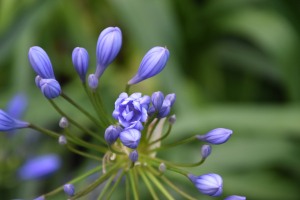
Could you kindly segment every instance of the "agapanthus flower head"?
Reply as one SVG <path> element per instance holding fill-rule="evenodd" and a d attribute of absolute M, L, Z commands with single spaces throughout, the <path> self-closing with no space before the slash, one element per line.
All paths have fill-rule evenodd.
<path fill-rule="evenodd" d="M 156 75 L 163 70 L 168 60 L 169 56 L 169 50 L 165 47 L 154 47 L 148 51 L 144 57 L 141 63 L 137 73 L 127 84 L 132 85 L 140 82 Z"/>
<path fill-rule="evenodd" d="M 127 148 L 136 149 L 138 147 L 141 137 L 141 132 L 135 129 L 127 129 L 120 133 L 119 137 L 123 145 L 129 147 Z"/>
<path fill-rule="evenodd" d="M 141 98 L 141 93 L 134 93 L 130 96 L 128 97 L 127 93 L 121 93 L 115 103 L 115 109 L 113 112 L 113 117 L 117 120 L 118 120 L 121 125 L 125 127 L 125 129 L 135 129 L 142 130 L 143 128 L 141 122 L 145 122 L 148 116 L 147 111 L 145 107 L 149 107 L 149 101 L 140 101 L 148 98 L 142 97 Z"/>
<path fill-rule="evenodd" d="M 160 91 L 156 91 L 158 92 L 154 92 L 151 97 L 152 103 L 154 108 L 158 111 L 159 111 L 159 110 L 162 106 L 164 100 L 164 96 L 162 92 Z"/>
<path fill-rule="evenodd" d="M 176 117 L 175 114 L 173 115 L 168 118 L 169 123 L 173 125 L 176 121 Z"/>
<path fill-rule="evenodd" d="M 29 124 L 28 122 L 24 122 L 19 120 L 12 117 L 2 110 L 0 108 L 0 131 L 9 131 L 11 130 L 25 128 L 29 126 Z"/>
<path fill-rule="evenodd" d="M 202 141 L 207 142 L 207 143 L 216 145 L 225 143 L 230 137 L 232 134 L 233 133 L 232 130 L 223 128 L 219 128 L 212 130 L 204 135 L 197 135 L 197 139 Z"/>
<path fill-rule="evenodd" d="M 202 159 L 206 159 L 211 153 L 211 146 L 209 145 L 203 145 L 201 149 L 201 151 Z"/>
<path fill-rule="evenodd" d="M 50 175 L 59 169 L 61 165 L 61 161 L 60 157 L 55 154 L 47 154 L 42 156 L 41 156 L 30 159 L 25 162 L 18 171 L 18 175 L 20 179 L 24 180 L 31 179 L 37 179 L 46 177 Z"/>
<path fill-rule="evenodd" d="M 72 196 L 73 196 L 75 192 L 75 188 L 73 184 L 65 184 L 63 187 L 63 189 L 67 195 Z"/>
<path fill-rule="evenodd" d="M 137 150 L 134 150 L 129 153 L 129 158 L 132 162 L 136 162 L 138 159 L 138 154 Z"/>
<path fill-rule="evenodd" d="M 163 102 L 163 104 L 159 111 L 158 116 L 157 114 L 157 118 L 163 118 L 167 116 L 168 116 L 169 112 L 170 114 L 171 106 L 171 101 L 169 99 L 165 99 Z"/>
<path fill-rule="evenodd" d="M 40 89 L 41 87 L 40 86 L 40 82 L 42 79 L 38 74 L 35 78 L 35 82 L 36 86 Z"/>
<path fill-rule="evenodd" d="M 62 117 L 59 123 L 59 126 L 62 128 L 67 128 L 68 126 L 68 121 L 66 117 Z"/>
<path fill-rule="evenodd" d="M 89 87 L 93 90 L 91 91 L 96 91 L 96 90 L 98 86 L 98 78 L 94 75 L 96 74 L 90 74 L 88 77 L 88 83 Z"/>
<path fill-rule="evenodd" d="M 41 78 L 46 79 L 55 79 L 55 78 L 51 62 L 47 54 L 42 48 L 37 46 L 34 46 L 30 48 L 28 54 L 28 58 L 31 65 L 34 70 Z"/>
<path fill-rule="evenodd" d="M 246 200 L 246 197 L 234 195 L 233 195 L 231 196 L 230 196 L 224 199 L 225 200 Z"/>
<path fill-rule="evenodd" d="M 105 134 L 104 137 L 106 141 L 109 145 L 111 145 L 118 139 L 119 135 L 119 131 L 112 125 L 111 125 L 105 130 Z"/>
<path fill-rule="evenodd" d="M 59 82 L 54 79 L 41 79 L 40 82 L 40 88 L 44 96 L 48 99 L 52 99 L 58 97 L 61 93 L 61 88 Z"/>
<path fill-rule="evenodd" d="M 200 192 L 206 195 L 215 197 L 221 195 L 223 191 L 223 181 L 221 177 L 217 174 L 209 173 L 211 174 L 207 174 L 199 176 L 195 176 L 191 174 L 188 175 L 188 177 L 191 181 L 196 187 Z"/>
<path fill-rule="evenodd" d="M 169 94 L 165 96 L 165 99 L 169 99 L 171 103 L 171 108 L 173 106 L 176 100 L 176 94 L 174 93 L 170 94 Z"/>
<path fill-rule="evenodd" d="M 76 47 L 73 51 L 72 54 L 72 60 L 74 67 L 78 74 L 83 84 L 84 83 L 86 82 L 86 74 L 88 69 L 89 63 L 89 56 L 87 51 L 86 50 L 86 49 L 80 47 Z"/>
<path fill-rule="evenodd" d="M 67 141 L 65 137 L 64 136 L 60 136 L 58 140 L 58 143 L 62 146 L 68 143 L 67 142 Z"/>
<path fill-rule="evenodd" d="M 97 61 L 97 65 L 95 73 L 96 77 L 99 79 L 108 65 L 113 61 L 119 52 L 121 48 L 122 44 L 122 35 L 121 30 L 117 27 L 109 27 L 105 29 L 104 29 L 99 36 L 97 43 L 96 52 Z"/>

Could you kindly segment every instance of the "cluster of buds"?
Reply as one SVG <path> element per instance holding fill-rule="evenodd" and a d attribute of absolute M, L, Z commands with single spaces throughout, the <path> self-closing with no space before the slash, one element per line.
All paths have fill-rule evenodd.
<path fill-rule="evenodd" d="M 102 31 L 98 40 L 96 49 L 97 65 L 94 74 L 89 75 L 86 83 L 87 72 L 89 65 L 89 54 L 83 47 L 77 47 L 73 50 L 72 59 L 74 67 L 78 74 L 84 89 L 95 111 L 96 118 L 76 103 L 62 91 L 60 84 L 55 78 L 51 62 L 46 52 L 40 47 L 35 46 L 30 48 L 28 54 L 29 61 L 32 67 L 37 74 L 35 81 L 37 86 L 57 112 L 62 116 L 59 125 L 64 131 L 64 135 L 43 128 L 28 122 L 21 121 L 19 116 L 14 114 L 23 112 L 24 108 L 20 107 L 14 112 L 0 110 L 0 131 L 10 131 L 22 128 L 30 128 L 34 129 L 58 139 L 58 144 L 79 155 L 92 159 L 102 161 L 102 165 L 68 182 L 67 184 L 37 198 L 34 200 L 43 200 L 64 190 L 71 200 L 77 199 L 87 194 L 108 179 L 104 188 L 97 199 L 109 199 L 124 176 L 126 177 L 126 185 L 133 191 L 127 190 L 126 199 L 130 199 L 131 192 L 135 200 L 139 199 L 137 183 L 138 176 L 141 176 L 154 199 L 158 199 L 157 195 L 151 185 L 149 179 L 156 185 L 169 200 L 174 198 L 164 189 L 159 180 L 163 181 L 187 199 L 195 199 L 177 187 L 162 174 L 166 169 L 180 174 L 188 178 L 202 194 L 214 197 L 222 195 L 223 191 L 223 181 L 220 175 L 212 173 L 196 176 L 176 167 L 193 167 L 201 165 L 211 153 L 212 146 L 204 144 L 201 149 L 202 159 L 198 162 L 190 164 L 182 164 L 170 162 L 156 157 L 156 152 L 197 140 L 213 145 L 224 144 L 231 136 L 233 131 L 223 128 L 217 128 L 203 135 L 196 135 L 184 140 L 163 146 L 161 144 L 164 139 L 169 136 L 172 128 L 176 121 L 176 115 L 169 116 L 176 99 L 175 93 L 165 95 L 159 91 L 153 93 L 151 97 L 140 93 L 129 94 L 130 86 L 154 76 L 163 70 L 167 63 L 170 53 L 166 47 L 154 47 L 146 53 L 135 76 L 127 82 L 125 92 L 121 93 L 115 102 L 115 108 L 112 113 L 113 121 L 102 101 L 98 86 L 98 81 L 106 69 L 119 53 L 122 45 L 122 31 L 117 27 L 109 27 Z M 19 173 L 24 179 L 44 176 L 58 169 L 62 164 L 61 160 L 54 155 L 48 155 L 27 161 L 20 169 Z M 96 125 L 102 134 L 96 133 L 78 123 L 60 109 L 53 99 L 58 97 L 62 97 L 80 111 Z M 74 184 L 84 178 L 101 170 L 104 174 L 85 188 L 75 194 Z M 77 127 L 80 131 L 93 137 L 102 144 L 89 143 L 71 133 L 68 128 L 71 125 Z M 100 152 L 100 154 L 94 155 L 77 149 L 78 146 Z M 163 125 L 168 117 L 169 127 L 166 133 L 162 135 Z M 247 198 L 235 195 L 224 199 L 228 200 L 238 200 Z M 111 190 L 107 193 L 113 180 L 116 180 Z"/>

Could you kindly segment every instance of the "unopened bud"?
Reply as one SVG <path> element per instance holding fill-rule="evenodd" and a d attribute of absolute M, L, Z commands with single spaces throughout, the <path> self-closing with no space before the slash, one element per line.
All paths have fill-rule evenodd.
<path fill-rule="evenodd" d="M 211 153 L 211 146 L 209 145 L 203 145 L 201 149 L 201 154 L 203 159 L 206 159 Z"/>
<path fill-rule="evenodd" d="M 67 195 L 72 196 L 73 196 L 75 192 L 75 188 L 73 184 L 65 184 L 63 187 L 64 190 Z"/>
<path fill-rule="evenodd" d="M 160 163 L 159 168 L 160 171 L 163 172 L 166 170 L 166 165 L 164 163 Z"/>
<path fill-rule="evenodd" d="M 169 123 L 173 125 L 176 121 L 176 116 L 174 115 L 170 116 L 168 119 Z"/>
<path fill-rule="evenodd" d="M 67 141 L 65 137 L 64 136 L 60 136 L 58 140 L 58 143 L 62 146 L 68 143 L 67 142 Z"/>
<path fill-rule="evenodd" d="M 62 117 L 59 123 L 59 126 L 62 128 L 67 128 L 68 126 L 68 120 L 64 117 Z"/>

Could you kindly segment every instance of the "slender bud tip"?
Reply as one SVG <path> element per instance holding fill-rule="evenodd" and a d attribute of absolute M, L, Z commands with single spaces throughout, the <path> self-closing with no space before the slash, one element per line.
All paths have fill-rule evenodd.
<path fill-rule="evenodd" d="M 62 128 L 67 128 L 68 126 L 68 120 L 64 117 L 62 117 L 59 123 L 59 126 Z"/>
<path fill-rule="evenodd" d="M 63 145 L 67 144 L 67 141 L 65 137 L 64 136 L 60 136 L 58 140 L 58 142 L 61 146 L 65 146 Z"/>

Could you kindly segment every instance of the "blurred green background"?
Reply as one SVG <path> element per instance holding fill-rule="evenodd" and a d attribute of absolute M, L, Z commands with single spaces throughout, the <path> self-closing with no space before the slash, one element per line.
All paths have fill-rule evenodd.
<path fill-rule="evenodd" d="M 134 76 L 145 53 L 154 46 L 167 46 L 170 52 L 170 58 L 166 67 L 159 75 L 131 87 L 131 92 L 141 92 L 147 95 L 159 90 L 166 94 L 177 93 L 177 101 L 171 112 L 177 115 L 177 121 L 170 136 L 164 143 L 174 142 L 196 134 L 204 134 L 212 129 L 220 127 L 232 129 L 234 134 L 227 143 L 213 147 L 212 154 L 202 166 L 186 170 L 197 175 L 208 173 L 216 173 L 221 175 L 224 181 L 224 192 L 222 196 L 213 198 L 200 194 L 188 179 L 171 172 L 165 173 L 175 184 L 196 198 L 204 200 L 221 199 L 234 194 L 257 200 L 300 200 L 300 32 L 300 1 L 280 0 L 97 0 L 0 0 L 0 105 L 2 110 L 15 92 L 24 91 L 29 95 L 30 103 L 25 119 L 38 125 L 60 132 L 58 125 L 60 117 L 52 108 L 35 85 L 34 79 L 36 75 L 30 66 L 27 55 L 30 46 L 40 46 L 47 52 L 51 60 L 57 80 L 61 83 L 62 89 L 77 102 L 93 113 L 92 108 L 81 86 L 79 78 L 72 65 L 71 56 L 73 49 L 78 46 L 86 48 L 90 56 L 90 66 L 88 74 L 94 73 L 96 62 L 95 50 L 98 37 L 101 31 L 108 26 L 119 26 L 123 34 L 123 44 L 120 53 L 115 60 L 106 70 L 100 81 L 100 89 L 109 112 L 113 111 L 114 101 L 124 89 L 126 82 Z M 37 132 L 23 130 L 12 137 L 8 137 L 4 134 L 0 134 L 0 199 L 32 199 L 52 190 L 93 166 L 100 165 L 77 156 L 58 145 L 56 140 Z M 51 177 L 41 180 L 19 181 L 14 173 L 26 158 L 46 153 L 57 153 L 63 157 L 63 167 Z M 194 142 L 177 148 L 160 152 L 158 156 L 170 161 L 191 163 L 200 160 L 200 142 Z M 54 100 L 68 113 L 87 127 L 93 128 L 90 122 L 60 98 Z M 141 184 L 140 199 L 151 199 L 150 192 Z M 123 199 L 124 187 L 120 187 L 118 192 L 114 193 L 113 199 Z M 75 185 L 77 191 L 90 183 L 88 179 Z M 62 192 L 51 199 L 67 199 L 66 195 Z M 183 198 L 167 187 L 176 200 Z M 92 194 L 83 199 L 95 199 Z"/>

